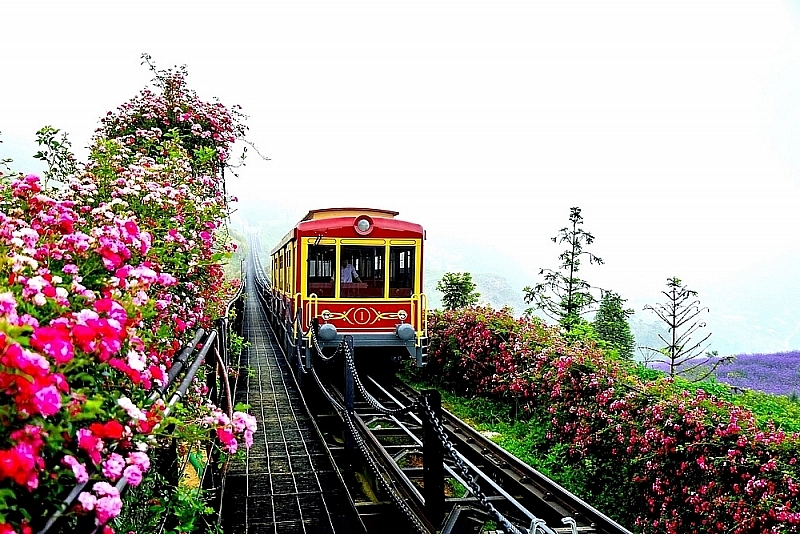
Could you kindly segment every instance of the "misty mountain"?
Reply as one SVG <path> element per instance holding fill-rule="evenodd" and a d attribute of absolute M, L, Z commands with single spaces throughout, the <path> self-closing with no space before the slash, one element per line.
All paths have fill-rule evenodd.
<path fill-rule="evenodd" d="M 515 315 L 521 315 L 528 306 L 524 302 L 522 292 L 514 287 L 502 276 L 492 273 L 470 273 L 476 285 L 476 291 L 480 293 L 479 304 L 486 305 L 498 309 L 505 307 L 511 308 Z M 446 271 L 431 269 L 426 269 L 424 274 L 425 292 L 428 296 L 428 305 L 430 309 L 437 308 L 442 309 L 442 293 L 435 289 L 438 282 L 444 275 Z"/>

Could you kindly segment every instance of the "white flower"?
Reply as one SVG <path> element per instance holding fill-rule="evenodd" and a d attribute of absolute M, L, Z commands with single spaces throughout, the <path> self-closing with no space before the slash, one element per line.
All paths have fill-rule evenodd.
<path fill-rule="evenodd" d="M 128 360 L 128 365 L 133 369 L 137 371 L 142 371 L 146 368 L 146 363 L 144 355 L 136 351 L 132 350 L 129 351 L 127 356 Z"/>
<path fill-rule="evenodd" d="M 117 402 L 118 405 L 124 409 L 131 418 L 137 420 L 142 421 L 146 420 L 146 416 L 129 398 L 125 397 L 120 397 Z"/>

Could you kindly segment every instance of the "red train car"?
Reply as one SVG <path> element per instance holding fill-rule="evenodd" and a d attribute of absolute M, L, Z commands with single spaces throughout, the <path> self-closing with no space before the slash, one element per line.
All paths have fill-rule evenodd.
<path fill-rule="evenodd" d="M 352 334 L 357 354 L 373 348 L 393 357 L 412 356 L 421 367 L 425 362 L 427 347 L 427 307 L 422 278 L 424 230 L 420 225 L 396 219 L 398 212 L 377 209 L 331 208 L 310 211 L 281 241 L 271 252 L 271 281 L 273 296 L 281 302 L 289 317 L 296 318 L 294 336 L 301 335 L 307 348 L 310 342 L 310 323 L 316 318 L 321 326 L 317 342 L 324 347 L 337 346 L 345 334 Z"/>

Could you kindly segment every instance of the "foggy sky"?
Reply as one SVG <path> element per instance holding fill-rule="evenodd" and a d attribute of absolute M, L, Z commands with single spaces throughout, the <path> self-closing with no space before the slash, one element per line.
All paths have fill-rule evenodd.
<path fill-rule="evenodd" d="M 248 137 L 271 162 L 252 157 L 228 187 L 245 203 L 257 203 L 264 213 L 279 209 L 295 220 L 314 207 L 369 206 L 400 211 L 402 218 L 423 224 L 443 269 L 471 270 L 470 255 L 446 253 L 453 239 L 511 279 L 534 279 L 539 267 L 555 267 L 560 249 L 549 241 L 566 222 L 570 206 L 581 206 L 588 230 L 597 238 L 592 250 L 607 263 L 586 273 L 596 285 L 615 289 L 637 306 L 657 299 L 667 277 L 678 276 L 700 291 L 729 287 L 732 294 L 754 295 L 760 288 L 747 284 L 779 263 L 786 278 L 798 278 L 799 231 L 800 13 L 796 0 L 642 2 L 638 1 L 316 2 L 42 1 L 7 0 L 3 5 L 0 38 L 0 155 L 12 155 L 20 171 L 42 168 L 27 157 L 35 151 L 34 132 L 46 123 L 67 130 L 80 158 L 100 117 L 138 92 L 152 77 L 138 57 L 149 52 L 159 67 L 187 64 L 190 84 L 201 97 L 244 106 L 250 128 Z"/>

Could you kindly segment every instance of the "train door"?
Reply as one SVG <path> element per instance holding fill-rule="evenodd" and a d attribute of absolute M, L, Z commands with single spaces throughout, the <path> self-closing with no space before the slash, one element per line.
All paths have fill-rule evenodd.
<path fill-rule="evenodd" d="M 307 244 L 306 269 L 306 288 L 305 297 L 315 295 L 319 298 L 333 298 L 335 295 L 335 274 L 336 248 L 335 244 L 316 244 L 312 243 Z"/>

